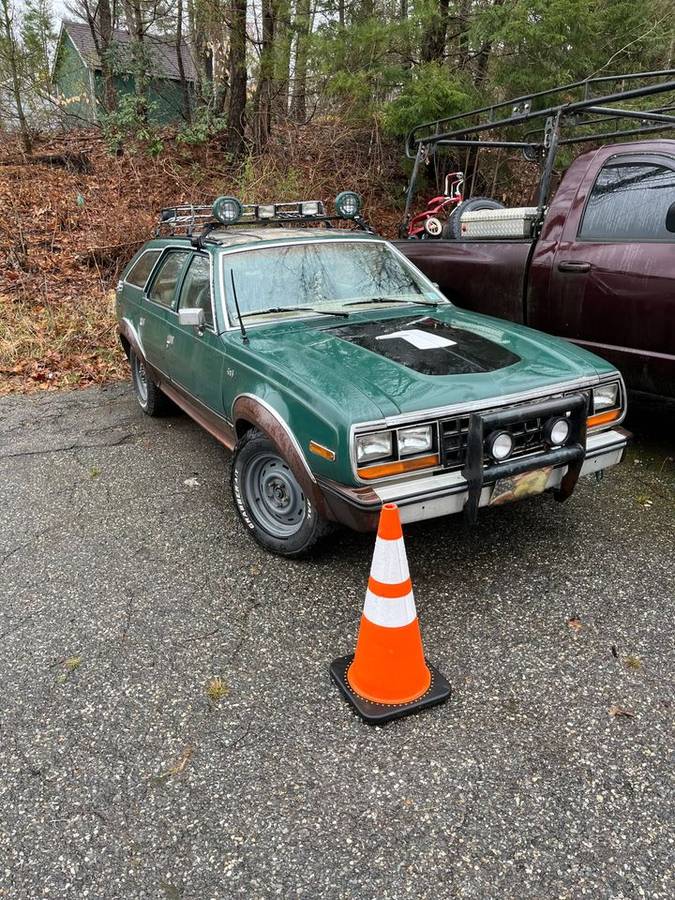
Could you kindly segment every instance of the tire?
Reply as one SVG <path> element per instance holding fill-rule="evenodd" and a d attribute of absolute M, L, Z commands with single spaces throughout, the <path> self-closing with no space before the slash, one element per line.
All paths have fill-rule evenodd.
<path fill-rule="evenodd" d="M 447 222 L 443 234 L 443 238 L 459 240 L 462 238 L 461 225 L 461 217 L 467 212 L 483 210 L 503 209 L 504 205 L 497 201 L 484 197 L 475 197 L 463 201 L 458 205 Z"/>
<path fill-rule="evenodd" d="M 236 508 L 247 530 L 262 547 L 277 554 L 292 558 L 306 555 L 320 539 L 330 532 L 332 526 L 320 516 L 294 476 L 288 464 L 268 437 L 256 429 L 250 429 L 241 439 L 236 447 L 231 472 L 231 489 Z"/>
<path fill-rule="evenodd" d="M 171 411 L 172 403 L 162 392 L 148 374 L 143 359 L 131 349 L 130 354 L 130 363 L 133 389 L 140 407 L 145 414 L 152 417 L 162 416 Z"/>

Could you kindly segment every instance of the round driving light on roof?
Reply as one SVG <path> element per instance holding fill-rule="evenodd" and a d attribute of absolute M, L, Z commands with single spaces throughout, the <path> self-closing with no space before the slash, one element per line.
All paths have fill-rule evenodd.
<path fill-rule="evenodd" d="M 568 440 L 571 430 L 570 424 L 567 418 L 562 417 L 549 420 L 545 426 L 545 437 L 547 442 L 553 446 L 561 446 Z"/>
<path fill-rule="evenodd" d="M 361 209 L 361 198 L 357 193 L 350 191 L 343 191 L 336 197 L 335 206 L 338 215 L 345 218 L 355 218 L 359 213 Z"/>
<path fill-rule="evenodd" d="M 236 198 L 228 196 L 222 196 L 217 198 L 213 204 L 212 209 L 213 216 L 220 222 L 226 225 L 236 223 L 243 214 L 243 207 L 240 201 Z"/>
<path fill-rule="evenodd" d="M 497 432 L 489 436 L 487 444 L 488 451 L 493 458 L 499 462 L 505 460 L 512 452 L 514 444 L 511 434 L 507 432 Z"/>

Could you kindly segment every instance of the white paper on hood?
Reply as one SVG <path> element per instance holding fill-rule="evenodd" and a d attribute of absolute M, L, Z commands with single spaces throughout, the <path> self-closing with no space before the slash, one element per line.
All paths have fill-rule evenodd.
<path fill-rule="evenodd" d="M 400 331 L 384 335 L 377 336 L 377 340 L 382 340 L 398 338 L 406 341 L 417 349 L 423 350 L 438 349 L 456 345 L 457 343 L 440 335 L 418 329 L 406 329 Z"/>

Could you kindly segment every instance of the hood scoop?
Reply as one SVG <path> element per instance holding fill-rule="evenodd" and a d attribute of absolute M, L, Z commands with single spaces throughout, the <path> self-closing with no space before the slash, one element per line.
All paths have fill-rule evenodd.
<path fill-rule="evenodd" d="M 432 317 L 408 317 L 385 321 L 373 321 L 341 326 L 325 330 L 330 334 L 426 375 L 438 376 L 457 375 L 495 371 L 520 361 L 520 357 L 498 344 L 471 331 L 454 327 Z"/>

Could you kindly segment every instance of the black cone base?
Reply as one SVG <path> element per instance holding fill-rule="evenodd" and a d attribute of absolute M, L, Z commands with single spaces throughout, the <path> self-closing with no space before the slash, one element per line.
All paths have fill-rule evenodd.
<path fill-rule="evenodd" d="M 369 724 L 374 725 L 383 724 L 394 719 L 400 718 L 427 707 L 442 703 L 450 697 L 451 693 L 450 685 L 443 675 L 426 661 L 431 674 L 431 684 L 426 693 L 416 700 L 403 704 L 383 704 L 365 699 L 356 694 L 349 684 L 347 677 L 347 672 L 354 658 L 354 653 L 334 661 L 330 667 L 331 677 L 343 695 L 354 707 L 360 716 Z"/>

